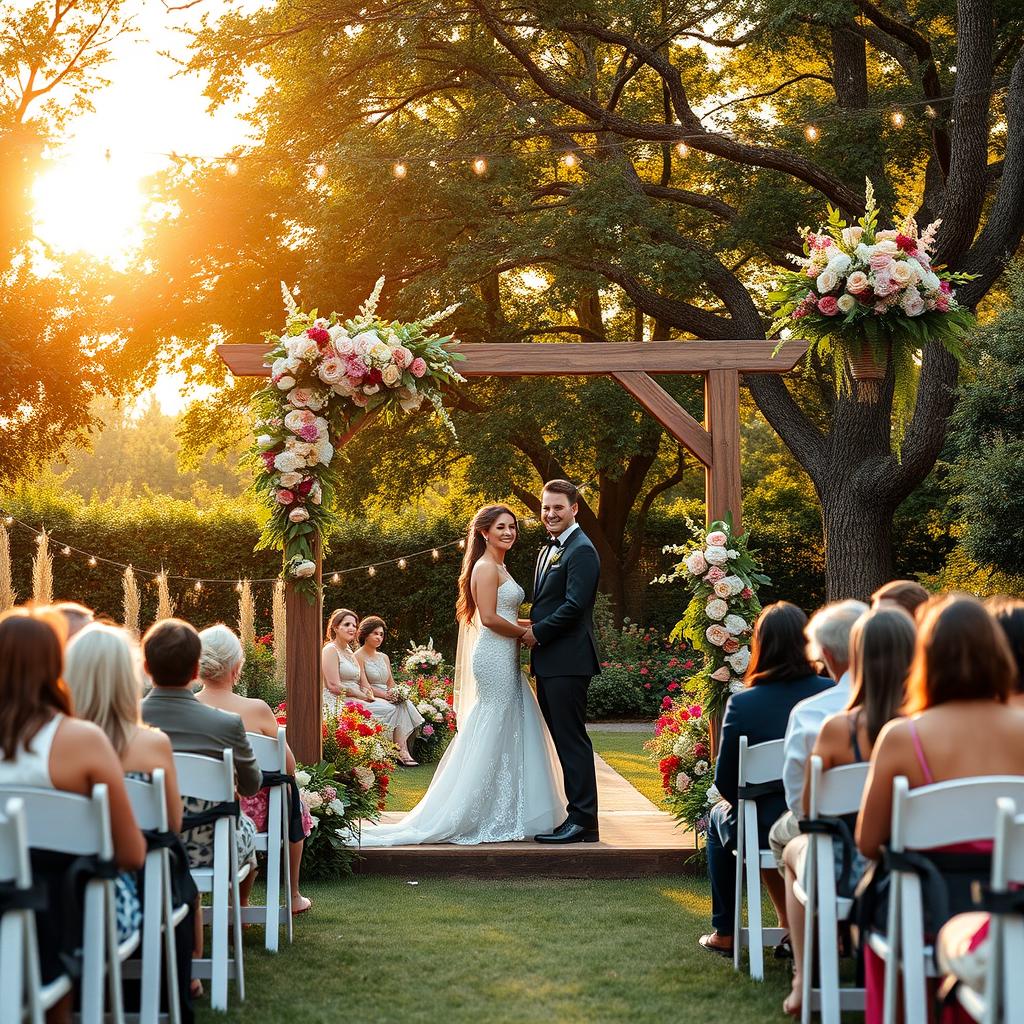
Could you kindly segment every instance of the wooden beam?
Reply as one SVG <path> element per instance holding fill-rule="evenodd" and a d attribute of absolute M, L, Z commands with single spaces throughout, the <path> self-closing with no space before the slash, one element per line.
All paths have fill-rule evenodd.
<path fill-rule="evenodd" d="M 713 369 L 747 372 L 784 372 L 792 369 L 807 350 L 807 342 L 800 340 L 787 340 L 777 355 L 773 355 L 776 345 L 774 341 L 719 341 L 692 340 L 634 343 L 489 343 L 460 345 L 457 350 L 467 358 L 456 365 L 463 376 L 598 375 L 634 371 L 650 373 L 705 373 Z M 261 344 L 218 345 L 217 352 L 236 376 L 270 376 L 270 370 L 263 362 L 269 346 Z"/>
<path fill-rule="evenodd" d="M 705 389 L 705 425 L 711 434 L 712 464 L 706 468 L 706 516 L 708 523 L 725 518 L 727 512 L 731 512 L 734 527 L 739 532 L 741 528 L 742 500 L 740 459 L 739 371 L 728 369 L 713 369 L 708 372 Z"/>
<path fill-rule="evenodd" d="M 615 372 L 612 375 L 628 393 L 632 395 L 641 406 L 706 466 L 712 466 L 712 439 L 707 430 L 683 409 L 671 395 L 646 373 L 637 371 Z"/>
<path fill-rule="evenodd" d="M 306 596 L 296 590 L 294 585 L 290 581 L 286 585 L 286 676 L 287 698 L 287 738 L 296 759 L 305 764 L 318 764 L 322 756 L 322 700 L 320 654 L 321 646 L 322 598 L 310 602 Z M 318 538 L 313 541 L 316 570 L 314 577 L 319 593 L 321 577 L 321 546 Z"/>

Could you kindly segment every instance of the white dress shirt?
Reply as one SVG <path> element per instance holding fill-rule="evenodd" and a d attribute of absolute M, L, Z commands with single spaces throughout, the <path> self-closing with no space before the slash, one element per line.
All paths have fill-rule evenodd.
<path fill-rule="evenodd" d="M 800 819 L 804 816 L 802 804 L 806 765 L 825 719 L 846 707 L 850 697 L 850 674 L 846 671 L 835 685 L 795 705 L 790 715 L 784 742 L 784 755 L 783 780 L 786 802 L 790 811 Z"/>
<path fill-rule="evenodd" d="M 574 522 L 569 527 L 556 537 L 550 538 L 553 542 L 546 547 L 542 552 L 538 563 L 537 580 L 538 585 L 545 574 L 556 549 L 563 547 L 567 540 L 579 527 L 578 522 Z"/>

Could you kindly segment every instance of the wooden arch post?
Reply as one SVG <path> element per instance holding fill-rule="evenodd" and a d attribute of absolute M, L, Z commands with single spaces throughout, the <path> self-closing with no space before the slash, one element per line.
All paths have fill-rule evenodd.
<path fill-rule="evenodd" d="M 633 343 L 505 343 L 460 345 L 458 350 L 466 359 L 457 368 L 466 378 L 496 376 L 609 375 L 705 466 L 706 515 L 709 523 L 731 513 L 736 528 L 741 525 L 739 374 L 789 372 L 808 349 L 805 341 L 789 340 L 776 351 L 773 343 L 765 341 L 696 341 Z M 287 624 L 287 685 L 289 741 L 298 760 L 314 764 L 321 759 L 321 690 L 319 656 L 322 622 L 321 600 L 311 603 L 290 584 L 286 586 Z M 705 378 L 704 424 L 687 413 L 650 374 L 698 374 Z M 216 350 L 235 376 L 270 376 L 270 369 L 263 363 L 270 346 L 259 344 L 221 345 Z M 321 575 L 320 550 L 316 544 L 316 581 L 320 592 Z"/>

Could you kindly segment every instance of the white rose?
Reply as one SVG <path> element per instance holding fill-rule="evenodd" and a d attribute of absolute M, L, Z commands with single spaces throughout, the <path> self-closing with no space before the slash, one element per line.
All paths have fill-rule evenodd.
<path fill-rule="evenodd" d="M 281 474 L 278 480 L 278 486 L 291 489 L 298 485 L 302 481 L 303 477 L 299 472 L 292 471 Z"/>
<path fill-rule="evenodd" d="M 311 780 L 311 775 L 304 770 L 299 769 L 295 775 L 295 780 L 300 789 L 305 789 Z"/>
<path fill-rule="evenodd" d="M 728 607 L 727 603 L 719 598 L 712 598 L 706 605 L 705 612 L 708 618 L 714 621 L 722 620 L 728 612 Z"/>
<path fill-rule="evenodd" d="M 721 566 L 727 562 L 729 556 L 726 548 L 721 546 L 708 546 L 703 553 L 703 558 L 708 564 Z"/>
<path fill-rule="evenodd" d="M 843 313 L 848 313 L 857 305 L 857 300 L 851 295 L 847 293 L 839 297 L 837 304 L 839 310 Z"/>
<path fill-rule="evenodd" d="M 727 560 L 735 560 L 739 558 L 739 554 L 738 550 L 732 549 L 727 549 Z"/>
<path fill-rule="evenodd" d="M 694 775 L 698 777 L 705 775 L 709 768 L 708 762 L 702 759 L 696 762 L 693 768 Z"/>
<path fill-rule="evenodd" d="M 732 635 L 737 636 L 747 631 L 749 627 L 747 622 L 742 616 L 734 614 L 730 614 L 725 616 L 723 623 L 725 627 Z"/>
<path fill-rule="evenodd" d="M 290 451 L 285 451 L 280 453 L 275 457 L 274 464 L 275 469 L 282 473 L 293 472 L 303 467 L 305 463 L 302 458 Z"/>
<path fill-rule="evenodd" d="M 816 278 L 816 286 L 819 293 L 823 295 L 832 291 L 838 287 L 839 281 L 839 276 L 832 270 L 827 268 Z"/>
<path fill-rule="evenodd" d="M 368 354 L 371 360 L 380 367 L 384 367 L 391 363 L 391 350 L 389 346 L 382 341 L 372 346 Z"/>
<path fill-rule="evenodd" d="M 306 521 L 309 519 L 309 512 L 303 507 L 299 506 L 290 510 L 288 516 L 289 520 L 294 523 L 298 523 Z"/>
<path fill-rule="evenodd" d="M 353 386 L 347 377 L 342 377 L 340 380 L 332 385 L 332 391 L 336 394 L 342 397 L 350 397 L 354 392 Z"/>
<path fill-rule="evenodd" d="M 299 409 L 295 409 L 286 414 L 284 421 L 285 427 L 296 434 L 305 425 L 313 421 L 313 414 L 307 410 Z"/>
<path fill-rule="evenodd" d="M 906 314 L 911 317 L 919 315 L 925 310 L 925 304 L 922 297 L 916 288 L 912 287 L 906 290 L 901 298 L 900 303 L 901 307 Z"/>
<path fill-rule="evenodd" d="M 307 805 L 310 811 L 314 811 L 320 809 L 323 804 L 323 799 L 319 792 L 310 792 L 307 801 Z"/>
<path fill-rule="evenodd" d="M 286 375 L 281 377 L 277 382 L 277 387 L 283 391 L 287 391 L 294 387 L 296 383 L 294 378 Z"/>
<path fill-rule="evenodd" d="M 836 250 L 835 255 L 831 256 L 826 269 L 831 271 L 838 277 L 842 277 L 850 267 L 852 262 L 850 256 L 840 250 Z"/>
<path fill-rule="evenodd" d="M 713 805 L 723 799 L 716 785 L 712 783 L 707 790 L 707 805 Z"/>
<path fill-rule="evenodd" d="M 336 798 L 330 802 L 329 808 L 332 813 L 338 816 L 343 816 L 345 809 L 345 804 L 338 798 Z"/>
<path fill-rule="evenodd" d="M 740 673 L 744 672 L 748 666 L 750 661 L 750 650 L 748 646 L 744 646 L 731 655 L 727 655 L 725 659 L 735 672 Z"/>
<path fill-rule="evenodd" d="M 703 552 L 698 549 L 687 556 L 685 562 L 687 569 L 691 574 L 696 576 L 703 575 L 707 570 L 708 566 Z"/>
<path fill-rule="evenodd" d="M 294 564 L 291 570 L 291 575 L 296 578 L 306 578 L 311 577 L 315 573 L 316 567 L 315 563 L 310 560 L 303 560 Z"/>
<path fill-rule="evenodd" d="M 318 377 L 326 383 L 334 385 L 346 377 L 346 366 L 344 361 L 338 356 L 328 356 L 322 360 L 318 369 Z"/>
<path fill-rule="evenodd" d="M 860 243 L 863 233 L 863 229 L 857 225 L 843 229 L 842 234 L 843 243 L 848 246 L 855 247 Z"/>
<path fill-rule="evenodd" d="M 389 387 L 393 387 L 400 382 L 402 374 L 400 369 L 395 364 L 391 363 L 383 368 L 382 375 L 383 383 Z"/>
<path fill-rule="evenodd" d="M 916 275 L 907 261 L 894 261 L 890 268 L 890 275 L 893 280 L 902 287 L 911 283 L 914 279 Z"/>
<path fill-rule="evenodd" d="M 379 343 L 380 340 L 375 331 L 365 331 L 352 338 L 352 344 L 354 352 L 361 356 L 367 355 L 375 345 Z"/>
<path fill-rule="evenodd" d="M 877 242 L 872 248 L 875 253 L 881 253 L 896 254 L 900 249 L 894 240 L 887 238 Z M 879 237 L 882 233 L 881 232 L 875 237 Z"/>
<path fill-rule="evenodd" d="M 306 361 L 316 357 L 319 353 L 319 348 L 316 342 L 304 333 L 293 338 L 290 338 L 286 344 L 286 349 L 288 353 L 292 358 Z"/>
<path fill-rule="evenodd" d="M 331 462 L 335 450 L 332 444 L 326 438 L 322 438 L 313 445 L 312 457 L 323 466 L 329 466 Z"/>
<path fill-rule="evenodd" d="M 922 268 L 920 279 L 922 286 L 929 292 L 934 292 L 939 290 L 940 286 L 940 279 L 932 270 L 928 269 Z"/>
<path fill-rule="evenodd" d="M 263 434 L 257 438 L 257 443 L 260 448 L 266 450 L 272 448 L 278 443 L 276 438 L 273 435 Z"/>

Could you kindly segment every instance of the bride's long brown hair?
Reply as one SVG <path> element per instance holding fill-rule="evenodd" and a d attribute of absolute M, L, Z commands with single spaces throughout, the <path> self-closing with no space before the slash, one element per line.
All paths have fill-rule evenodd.
<path fill-rule="evenodd" d="M 471 622 L 476 610 L 476 603 L 471 590 L 471 578 L 473 568 L 486 549 L 486 543 L 483 534 L 490 529 L 499 517 L 505 513 L 513 517 L 518 535 L 519 524 L 515 514 L 508 506 L 501 504 L 482 506 L 474 516 L 469 526 L 459 583 L 459 595 L 456 608 L 457 618 L 461 623 L 467 624 Z"/>

